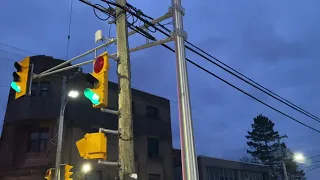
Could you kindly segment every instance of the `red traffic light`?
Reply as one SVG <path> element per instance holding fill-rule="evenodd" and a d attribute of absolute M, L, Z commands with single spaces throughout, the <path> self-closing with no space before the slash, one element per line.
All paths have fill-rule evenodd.
<path fill-rule="evenodd" d="M 49 176 L 51 173 L 51 171 L 49 170 L 46 171 L 46 176 Z"/>
<path fill-rule="evenodd" d="M 104 57 L 102 56 L 100 56 L 95 60 L 94 65 L 94 71 L 95 73 L 99 73 L 102 69 L 104 65 Z"/>

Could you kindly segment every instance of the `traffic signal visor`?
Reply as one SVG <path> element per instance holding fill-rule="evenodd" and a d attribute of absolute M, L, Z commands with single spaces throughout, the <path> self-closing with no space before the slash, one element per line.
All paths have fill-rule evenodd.
<path fill-rule="evenodd" d="M 26 94 L 28 90 L 29 72 L 30 61 L 30 57 L 26 57 L 26 58 L 19 62 L 15 62 L 14 65 L 16 72 L 13 73 L 13 81 L 11 84 L 11 88 L 16 91 L 15 99 L 16 99 Z"/>
<path fill-rule="evenodd" d="M 108 71 L 110 67 L 109 60 L 107 52 L 103 53 L 97 57 L 93 64 L 93 72 L 91 73 L 86 74 L 86 80 L 93 86 L 92 90 L 91 88 L 86 88 L 84 91 L 84 95 L 90 100 L 93 105 L 94 108 L 102 108 L 107 106 L 108 98 Z"/>
<path fill-rule="evenodd" d="M 64 179 L 66 180 L 70 180 L 74 179 L 69 177 L 73 174 L 73 172 L 71 172 L 71 168 L 72 170 L 73 166 L 67 164 L 66 166 L 65 164 L 65 170 Z"/>
<path fill-rule="evenodd" d="M 99 133 L 101 132 L 97 133 L 87 133 L 84 138 L 83 138 L 76 142 L 76 145 L 78 150 L 81 157 L 85 159 L 101 159 L 106 160 L 107 156 L 107 138 L 104 133 Z"/>

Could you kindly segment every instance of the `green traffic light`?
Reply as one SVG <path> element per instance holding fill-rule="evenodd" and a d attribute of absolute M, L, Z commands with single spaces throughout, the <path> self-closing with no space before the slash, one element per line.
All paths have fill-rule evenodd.
<path fill-rule="evenodd" d="M 12 82 L 11 84 L 11 88 L 15 90 L 16 92 L 20 93 L 21 92 L 21 88 L 16 82 Z"/>
<path fill-rule="evenodd" d="M 92 104 L 96 105 L 100 103 L 99 102 L 100 97 L 90 89 L 88 88 L 84 90 L 84 94 L 86 98 L 87 97 L 92 103 Z"/>

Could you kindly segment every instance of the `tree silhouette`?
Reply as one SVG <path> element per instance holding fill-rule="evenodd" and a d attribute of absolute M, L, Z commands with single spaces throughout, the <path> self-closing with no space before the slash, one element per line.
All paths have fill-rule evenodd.
<path fill-rule="evenodd" d="M 251 155 L 253 157 L 261 161 L 263 164 L 268 165 L 273 176 L 275 176 L 275 172 L 274 165 L 278 160 L 274 155 L 277 150 L 277 145 L 276 141 L 279 136 L 278 132 L 274 130 L 274 123 L 267 117 L 260 114 L 255 118 L 254 119 L 254 123 L 250 126 L 252 127 L 252 131 L 248 131 L 248 135 L 245 137 L 249 140 L 246 144 L 250 147 L 247 151 L 247 153 Z"/>

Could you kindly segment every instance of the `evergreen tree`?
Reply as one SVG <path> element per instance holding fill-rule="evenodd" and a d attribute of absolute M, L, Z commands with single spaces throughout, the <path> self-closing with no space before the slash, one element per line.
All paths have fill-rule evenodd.
<path fill-rule="evenodd" d="M 252 132 L 248 131 L 248 135 L 245 137 L 249 140 L 247 143 L 248 147 L 249 145 L 249 150 L 247 150 L 247 153 L 261 161 L 262 163 L 269 166 L 272 174 L 274 176 L 275 174 L 273 165 L 279 160 L 273 155 L 275 155 L 275 151 L 277 151 L 277 145 L 276 140 L 279 136 L 278 132 L 274 130 L 274 123 L 267 117 L 260 114 L 255 119 L 254 117 L 254 122 L 251 126 L 252 128 Z"/>

